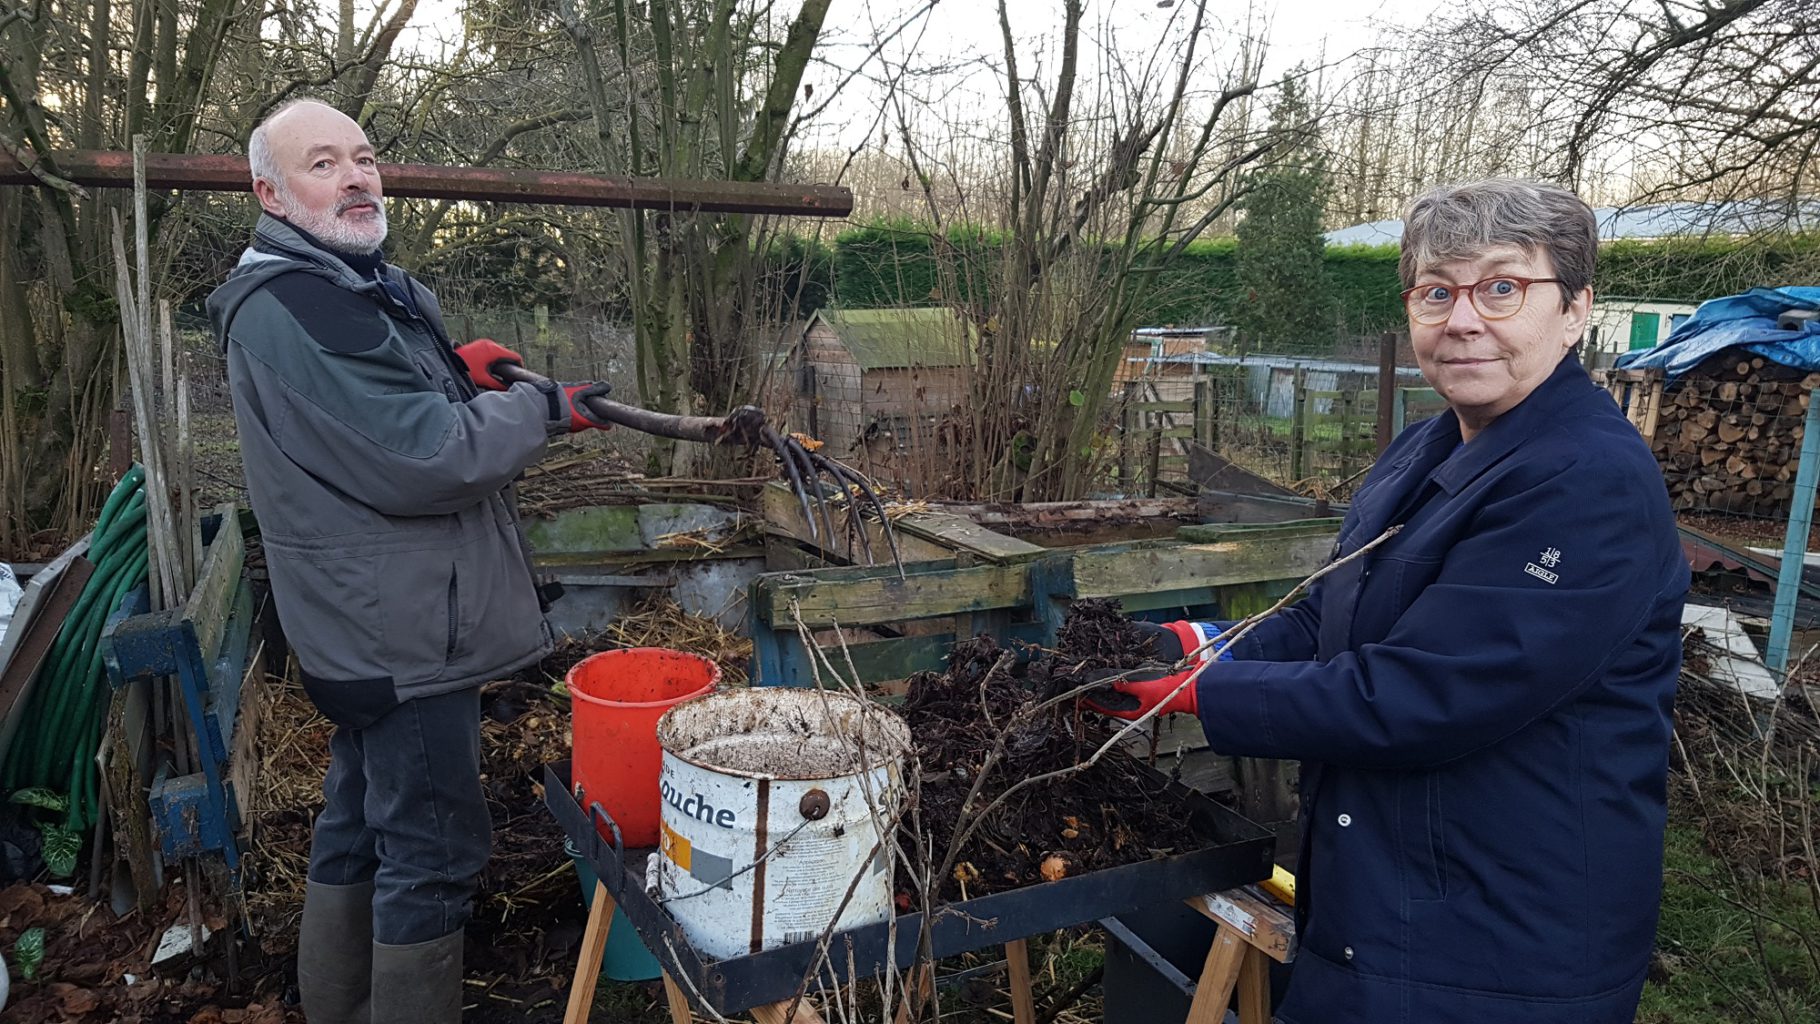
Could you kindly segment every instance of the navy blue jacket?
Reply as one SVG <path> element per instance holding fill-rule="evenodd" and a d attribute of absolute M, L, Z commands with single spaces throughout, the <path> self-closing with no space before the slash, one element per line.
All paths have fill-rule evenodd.
<path fill-rule="evenodd" d="M 1378 461 L 1347 515 L 1335 553 L 1350 554 L 1399 521 L 1405 529 L 1371 554 L 1314 584 L 1307 598 L 1256 628 L 1198 682 L 1199 712 L 1210 746 L 1225 753 L 1302 760 L 1302 844 L 1297 875 L 1301 946 L 1280 1016 L 1287 1024 L 1630 1024 L 1639 998 L 1657 924 L 1672 704 L 1680 663 L 1679 619 L 1689 579 L 1661 473 L 1637 431 L 1571 357 L 1526 399 L 1463 446 L 1451 412 L 1404 432 Z"/>

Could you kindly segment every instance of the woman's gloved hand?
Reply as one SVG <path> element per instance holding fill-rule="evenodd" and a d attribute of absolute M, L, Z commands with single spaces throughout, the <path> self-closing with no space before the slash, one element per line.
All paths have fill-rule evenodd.
<path fill-rule="evenodd" d="M 1127 673 L 1116 673 L 1109 684 L 1113 692 L 1109 694 L 1102 690 L 1082 699 L 1083 706 L 1114 718 L 1133 720 L 1144 716 L 1160 706 L 1159 715 L 1180 713 L 1198 715 L 1198 681 L 1184 685 L 1197 667 L 1165 675 L 1139 670 L 1131 674 L 1135 678 L 1116 678 Z"/>
<path fill-rule="evenodd" d="M 1151 636 L 1154 655 L 1158 660 L 1173 663 L 1181 660 L 1190 652 L 1199 650 L 1198 661 L 1234 661 L 1232 654 L 1225 649 L 1227 641 L 1219 641 L 1207 648 L 1207 641 L 1220 635 L 1230 624 L 1224 623 L 1203 623 L 1188 621 L 1180 621 L 1158 624 L 1138 620 L 1132 624 Z"/>

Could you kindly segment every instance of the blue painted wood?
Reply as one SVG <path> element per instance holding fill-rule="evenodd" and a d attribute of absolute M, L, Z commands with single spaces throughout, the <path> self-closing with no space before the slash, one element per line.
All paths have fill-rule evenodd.
<path fill-rule="evenodd" d="M 242 572 L 227 603 L 218 613 L 225 618 L 214 655 L 206 661 L 195 623 L 187 618 L 183 608 L 145 614 L 146 594 L 140 590 L 129 614 L 118 615 L 104 635 L 104 661 L 115 688 L 135 679 L 174 677 L 183 702 L 184 720 L 193 735 L 200 771 L 179 777 L 161 773 L 149 787 L 149 804 L 160 847 L 167 857 L 221 855 L 234 885 L 239 885 L 240 853 L 235 837 L 240 827 L 240 810 L 227 782 L 229 763 L 240 708 L 241 686 L 248 663 L 253 614 L 250 590 Z"/>
<path fill-rule="evenodd" d="M 1775 595 L 1766 665 L 1780 679 L 1786 671 L 1790 641 L 1815 502 L 1817 477 L 1820 473 L 1820 390 L 1810 391 L 1803 439 Z"/>
<path fill-rule="evenodd" d="M 779 685 L 783 677 L 782 657 L 779 632 L 762 612 L 763 603 L 760 599 L 760 581 L 754 580 L 748 587 L 748 613 L 749 633 L 753 640 L 754 650 L 749 675 L 751 686 Z"/>

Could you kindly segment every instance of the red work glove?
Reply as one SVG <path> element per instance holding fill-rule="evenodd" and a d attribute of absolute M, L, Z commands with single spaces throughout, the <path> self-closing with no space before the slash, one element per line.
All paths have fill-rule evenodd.
<path fill-rule="evenodd" d="M 611 385 L 606 382 L 561 385 L 568 402 L 571 416 L 570 432 L 574 433 L 589 429 L 611 429 L 612 423 L 595 418 L 587 409 L 584 399 L 592 397 L 604 397 L 610 393 Z"/>
<path fill-rule="evenodd" d="M 1090 709 L 1109 716 L 1126 720 L 1135 720 L 1161 705 L 1160 715 L 1180 713 L 1198 715 L 1198 679 L 1186 686 L 1182 685 L 1196 670 L 1192 668 L 1178 672 L 1159 676 L 1154 673 L 1136 672 L 1134 678 L 1118 679 L 1116 672 L 1110 685 L 1121 697 L 1085 697 L 1081 703 Z"/>
<path fill-rule="evenodd" d="M 456 348 L 455 353 L 464 362 L 475 385 L 486 390 L 505 391 L 509 386 L 495 378 L 489 369 L 495 362 L 506 361 L 522 366 L 524 362 L 522 356 L 490 339 L 480 338 Z"/>

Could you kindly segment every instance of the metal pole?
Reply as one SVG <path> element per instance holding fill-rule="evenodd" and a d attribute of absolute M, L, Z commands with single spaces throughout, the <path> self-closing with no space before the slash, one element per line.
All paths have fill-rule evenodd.
<path fill-rule="evenodd" d="M 843 218 L 853 211 L 853 195 L 847 187 L 832 185 L 617 177 L 577 172 L 414 164 L 379 164 L 386 196 L 398 198 L 435 198 L 507 203 L 543 203 L 673 211 L 750 213 Z M 145 153 L 143 161 L 146 186 L 153 190 L 252 191 L 247 159 L 228 155 Z M 90 188 L 133 188 L 135 158 L 130 151 L 63 151 L 52 152 L 44 161 L 60 178 Z M 0 185 L 38 185 L 30 167 L 0 150 Z"/>
<path fill-rule="evenodd" d="M 1809 391 L 1799 463 L 1776 588 L 1766 662 L 1771 672 L 1781 679 L 1786 671 L 1790 640 L 1816 496 L 1816 478 L 1820 473 L 1820 391 Z"/>

